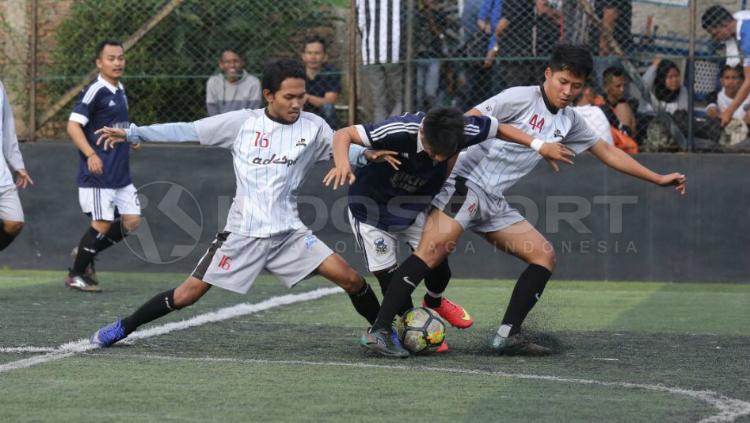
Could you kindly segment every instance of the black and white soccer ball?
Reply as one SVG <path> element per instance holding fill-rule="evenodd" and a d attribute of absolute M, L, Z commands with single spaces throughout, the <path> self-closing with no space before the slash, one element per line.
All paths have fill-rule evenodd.
<path fill-rule="evenodd" d="M 415 307 L 406 311 L 401 319 L 398 320 L 397 329 L 398 335 L 404 347 L 413 354 L 425 354 L 433 352 L 442 344 L 445 338 L 446 325 L 437 313 L 428 308 L 420 307 Z"/>

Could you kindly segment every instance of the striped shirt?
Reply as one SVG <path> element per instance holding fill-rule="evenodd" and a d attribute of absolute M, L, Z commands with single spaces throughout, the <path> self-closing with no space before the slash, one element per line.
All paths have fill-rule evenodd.
<path fill-rule="evenodd" d="M 251 110 L 247 109 L 210 117 L 194 122 L 200 144 L 231 148 L 236 179 L 236 194 L 230 209 L 225 230 L 246 236 L 264 238 L 304 227 L 297 210 L 297 191 L 314 163 L 330 159 L 333 132 L 323 119 L 311 113 L 303 112 L 294 123 L 284 123 L 271 118 L 264 109 Z"/>
<path fill-rule="evenodd" d="M 14 184 L 12 172 L 21 169 L 26 169 L 19 149 L 14 120 L 12 110 L 2 82 L 0 82 L 0 143 L 2 147 L 0 154 L 0 188 Z"/>
<path fill-rule="evenodd" d="M 399 160 L 401 164 L 397 172 L 387 163 L 370 163 L 356 170 L 357 178 L 349 191 L 349 206 L 353 216 L 359 221 L 364 222 L 384 230 L 398 230 L 409 226 L 421 212 L 427 209 L 433 196 L 438 193 L 448 175 L 447 162 L 434 162 L 423 150 L 419 130 L 426 115 L 422 112 L 391 117 L 381 122 L 354 126 L 364 144 L 370 148 L 396 151 L 400 153 Z M 471 146 L 496 136 L 498 125 L 497 120 L 491 117 L 467 117 L 465 119 L 464 133 L 465 137 L 459 149 Z"/>
<path fill-rule="evenodd" d="M 590 129 L 582 117 L 571 108 L 557 109 L 549 103 L 541 86 L 525 86 L 510 88 L 476 106 L 482 114 L 494 117 L 499 121 L 511 125 L 536 138 L 551 142 L 561 142 L 577 154 L 585 151 L 599 141 L 599 137 Z M 527 146 L 496 140 L 474 146 L 460 156 L 454 168 L 455 174 L 466 178 L 496 197 L 502 197 L 503 192 L 512 186 L 521 178 L 533 170 L 543 156 Z"/>
<path fill-rule="evenodd" d="M 386 63 L 398 63 L 400 59 L 400 41 L 401 37 L 400 18 L 400 0 L 357 0 L 358 26 L 363 39 L 361 48 L 363 65 Z"/>

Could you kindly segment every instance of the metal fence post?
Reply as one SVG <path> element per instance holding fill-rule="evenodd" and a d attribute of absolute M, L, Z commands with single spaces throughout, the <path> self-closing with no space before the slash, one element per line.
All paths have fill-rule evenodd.
<path fill-rule="evenodd" d="M 27 142 L 34 142 L 36 139 L 36 97 L 37 61 L 37 55 L 38 17 L 37 0 L 32 0 L 31 5 L 31 11 L 32 15 L 31 20 L 30 49 L 30 60 L 29 79 L 30 83 L 28 129 Z"/>
<path fill-rule="evenodd" d="M 689 0 L 690 7 L 689 28 L 689 43 L 687 67 L 688 83 L 688 129 L 687 133 L 688 141 L 687 145 L 689 153 L 694 150 L 694 119 L 695 113 L 694 109 L 695 79 L 695 50 L 696 32 L 697 0 Z"/>
<path fill-rule="evenodd" d="M 413 59 L 414 29 L 414 22 L 415 4 L 414 0 L 407 0 L 406 23 L 406 42 L 405 61 L 404 84 L 404 111 L 413 111 L 414 85 L 414 66 Z"/>
<path fill-rule="evenodd" d="M 350 4 L 349 25 L 349 57 L 348 70 L 349 74 L 348 83 L 348 125 L 351 126 L 355 124 L 357 111 L 357 86 L 356 82 L 357 74 L 357 53 L 358 39 L 357 35 L 358 30 L 357 19 L 357 0 L 351 0 Z"/>

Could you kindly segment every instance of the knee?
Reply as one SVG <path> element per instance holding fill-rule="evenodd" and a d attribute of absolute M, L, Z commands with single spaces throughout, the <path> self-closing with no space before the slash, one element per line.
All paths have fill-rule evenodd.
<path fill-rule="evenodd" d="M 550 272 L 554 271 L 556 263 L 556 254 L 553 246 L 549 243 L 545 243 L 544 248 L 539 252 L 532 257 L 528 262 L 531 264 L 536 264 L 547 268 Z"/>
<path fill-rule="evenodd" d="M 337 283 L 347 294 L 354 294 L 359 293 L 363 289 L 366 282 L 362 276 L 352 269 L 346 273 Z"/>
<path fill-rule="evenodd" d="M 429 267 L 433 269 L 437 267 L 451 253 L 455 246 L 447 243 L 439 242 L 434 243 L 428 243 L 425 245 L 420 244 L 420 245 L 415 254 Z"/>
<path fill-rule="evenodd" d="M 123 220 L 122 223 L 123 227 L 127 233 L 131 233 L 138 229 L 140 225 L 141 221 L 141 217 L 130 218 L 132 219 Z"/>
<path fill-rule="evenodd" d="M 3 221 L 2 224 L 3 230 L 9 235 L 15 237 L 20 233 L 23 228 L 24 224 L 23 222 L 9 221 Z"/>
<path fill-rule="evenodd" d="M 176 288 L 173 294 L 174 306 L 178 309 L 190 306 L 200 299 L 207 290 L 205 287 L 192 283 L 184 283 Z M 201 284 L 205 284 L 202 281 Z"/>

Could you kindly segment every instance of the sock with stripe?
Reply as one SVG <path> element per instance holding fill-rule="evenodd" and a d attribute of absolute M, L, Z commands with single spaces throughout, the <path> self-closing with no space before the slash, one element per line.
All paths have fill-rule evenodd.
<path fill-rule="evenodd" d="M 442 301 L 442 296 L 451 278 L 451 271 L 446 258 L 436 269 L 432 269 L 425 279 L 425 286 L 427 290 L 424 299 L 426 305 L 432 308 L 439 307 Z"/>
<path fill-rule="evenodd" d="M 547 283 L 551 276 L 551 272 L 545 267 L 534 264 L 530 264 L 520 276 L 513 290 L 508 307 L 502 321 L 502 324 L 498 332 L 501 336 L 510 336 L 519 333 L 523 322 L 528 314 L 538 301 L 542 294 Z"/>
<path fill-rule="evenodd" d="M 70 271 L 70 276 L 79 275 L 83 275 L 87 266 L 92 262 L 97 252 L 96 246 L 100 236 L 99 232 L 92 227 L 89 227 L 81 239 L 78 245 L 78 251 L 74 261 L 72 269 Z"/>
<path fill-rule="evenodd" d="M 157 319 L 178 309 L 174 303 L 174 288 L 156 295 L 145 303 L 132 314 L 122 320 L 126 335 L 130 334 L 137 328 L 142 325 Z"/>
<path fill-rule="evenodd" d="M 391 280 L 388 286 L 388 290 L 383 300 L 377 319 L 372 326 L 372 331 L 391 328 L 393 320 L 399 310 L 402 310 L 405 304 L 409 301 L 414 290 L 421 281 L 430 271 L 430 269 L 425 262 L 415 255 L 410 255 L 392 274 Z"/>
<path fill-rule="evenodd" d="M 120 220 L 115 220 L 117 221 L 112 222 L 111 226 L 107 233 L 103 235 L 97 233 L 97 241 L 95 245 L 96 254 L 104 250 L 121 241 L 127 234 L 124 229 Z"/>

